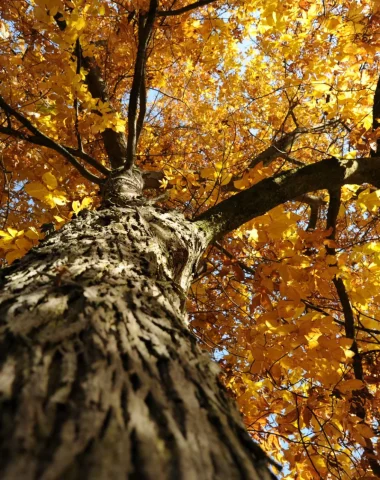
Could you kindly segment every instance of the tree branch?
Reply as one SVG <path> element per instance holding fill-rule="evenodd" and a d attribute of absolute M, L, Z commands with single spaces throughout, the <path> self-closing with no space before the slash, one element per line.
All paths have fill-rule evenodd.
<path fill-rule="evenodd" d="M 318 221 L 319 215 L 319 206 L 316 204 L 310 204 L 310 215 L 308 225 L 306 229 L 308 231 L 317 229 L 316 228 L 316 226 Z"/>
<path fill-rule="evenodd" d="M 200 0 L 198 1 L 190 4 L 184 7 L 175 10 L 163 11 L 159 11 L 157 12 L 157 16 L 173 16 L 182 14 L 197 8 L 203 6 L 210 4 L 216 1 L 217 0 Z"/>
<path fill-rule="evenodd" d="M 302 166 L 302 163 L 289 158 L 289 153 L 294 143 L 298 137 L 304 134 L 317 133 L 323 133 L 327 127 L 336 125 L 339 122 L 335 120 L 327 124 L 320 125 L 310 128 L 302 127 L 298 127 L 286 134 L 267 148 L 252 160 L 248 168 L 253 168 L 262 161 L 264 166 L 268 166 L 274 160 L 277 158 L 283 158 L 290 161 L 295 164 Z"/>
<path fill-rule="evenodd" d="M 375 91 L 374 97 L 373 110 L 373 130 L 376 130 L 380 125 L 380 120 L 379 122 L 380 116 L 380 75 L 379 77 Z M 371 149 L 371 156 L 376 157 L 379 152 L 380 154 L 380 138 L 378 138 L 376 142 L 376 147 L 375 149 Z"/>
<path fill-rule="evenodd" d="M 28 135 L 18 130 L 12 128 L 0 126 L 0 133 L 18 138 L 21 140 L 26 141 L 35 145 L 44 146 L 48 148 L 53 148 L 46 143 L 45 139 L 37 136 Z M 90 165 L 106 176 L 109 176 L 110 170 L 95 159 L 83 151 L 78 150 L 66 145 L 61 145 L 64 149 L 68 151 L 72 156 L 80 158 L 85 161 Z"/>
<path fill-rule="evenodd" d="M 363 381 L 363 369 L 362 360 L 356 339 L 355 330 L 355 319 L 354 314 L 347 290 L 341 277 L 334 276 L 333 281 L 335 287 L 343 310 L 345 334 L 347 338 L 352 339 L 352 343 L 350 350 L 354 353 L 353 360 L 353 366 L 355 379 Z M 336 224 L 341 202 L 341 189 L 339 187 L 329 190 L 330 198 L 326 224 L 327 228 L 332 230 L 328 238 L 335 241 L 336 233 Z M 353 409 L 353 413 L 360 418 L 365 425 L 366 414 L 363 394 L 361 390 L 353 390 L 351 404 Z M 370 438 L 365 438 L 366 444 L 364 448 L 368 462 L 371 467 L 374 474 L 380 475 L 380 465 L 374 457 L 374 450 L 373 444 Z M 329 255 L 335 255 L 335 248 L 327 245 L 326 250 Z"/>
<path fill-rule="evenodd" d="M 10 127 L 0 127 L 0 133 L 2 133 L 16 137 L 34 144 L 44 146 L 53 150 L 62 155 L 87 179 L 99 185 L 103 184 L 103 180 L 90 172 L 78 162 L 78 160 L 67 149 L 44 134 L 30 122 L 30 120 L 25 117 L 19 112 L 15 110 L 9 105 L 5 101 L 1 95 L 0 97 L 0 107 L 9 115 L 14 117 L 25 127 L 31 132 L 34 136 L 24 134 Z M 85 156 L 85 160 L 97 168 L 101 170 L 104 168 L 96 161 L 82 151 L 81 155 Z M 76 150 L 69 148 L 73 153 Z"/>
<path fill-rule="evenodd" d="M 355 321 L 354 314 L 348 294 L 342 279 L 334 276 L 333 281 L 335 287 L 342 307 L 345 321 L 345 331 L 346 337 L 352 339 L 353 341 L 351 349 L 354 353 L 353 362 L 355 378 L 362 380 L 363 378 L 363 370 L 357 344 L 355 338 Z M 327 229 L 332 229 L 331 233 L 327 238 L 335 241 L 336 231 L 336 223 L 340 207 L 341 189 L 340 187 L 329 190 L 330 198 L 326 224 Z M 326 248 L 327 255 L 335 256 L 336 252 L 335 248 L 327 245 Z"/>
<path fill-rule="evenodd" d="M 213 238 L 219 237 L 226 233 L 235 229 L 250 220 L 265 213 L 278 205 L 285 203 L 307 193 L 323 189 L 332 189 L 347 184 L 355 184 L 370 183 L 380 189 L 380 158 L 365 158 L 353 160 L 341 161 L 335 158 L 331 158 L 295 170 L 291 170 L 273 177 L 268 178 L 249 188 L 225 200 L 203 213 L 194 220 L 208 230 Z"/>
<path fill-rule="evenodd" d="M 76 93 L 74 101 L 75 121 L 75 131 L 77 139 L 78 149 L 79 151 L 83 151 L 83 146 L 81 137 L 79 129 L 79 103 L 77 94 Z M 81 66 L 82 55 L 81 54 L 81 46 L 79 36 L 76 41 L 76 45 L 75 49 L 77 58 L 77 63 L 76 74 L 78 75 L 80 74 Z"/>
<path fill-rule="evenodd" d="M 145 116 L 145 73 L 147 54 L 147 49 L 153 29 L 154 22 L 158 5 L 158 0 L 151 0 L 148 13 L 139 17 L 139 41 L 134 73 L 130 95 L 128 111 L 128 136 L 126 157 L 125 168 L 128 169 L 132 167 L 135 159 L 137 140 L 142 128 L 143 121 Z M 137 123 L 137 107 L 139 98 L 144 103 L 140 104 L 140 112 Z"/>
<path fill-rule="evenodd" d="M 104 102 L 109 102 L 107 87 L 102 77 L 100 68 L 98 66 L 94 57 L 83 56 L 83 53 L 80 44 L 76 43 L 74 51 L 75 56 L 81 55 L 81 65 L 87 72 L 85 82 L 93 98 L 102 100 Z M 117 132 L 107 127 L 101 134 L 106 152 L 108 156 L 112 169 L 123 167 L 127 154 L 127 142 L 125 134 L 122 132 Z M 67 24 L 62 14 L 58 12 L 54 17 L 55 20 L 60 30 L 65 31 Z M 111 105 L 109 104 L 110 109 L 114 111 Z"/>
<path fill-rule="evenodd" d="M 146 105 L 147 99 L 146 88 L 145 69 L 144 67 L 143 74 L 143 75 L 140 88 L 139 103 L 139 112 L 137 121 L 136 132 L 136 147 L 143 127 L 146 111 Z"/>

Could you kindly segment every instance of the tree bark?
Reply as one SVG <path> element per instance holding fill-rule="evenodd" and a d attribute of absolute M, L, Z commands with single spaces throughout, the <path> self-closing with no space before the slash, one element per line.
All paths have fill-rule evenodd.
<path fill-rule="evenodd" d="M 119 480 L 124 478 L 144 480 L 179 479 L 270 479 L 266 456 L 245 431 L 238 412 L 219 384 L 217 368 L 199 348 L 186 326 L 185 299 L 194 269 L 209 240 L 204 231 L 175 211 L 165 212 L 139 199 L 132 199 L 123 207 L 112 205 L 96 211 L 82 211 L 77 218 L 47 239 L 25 257 L 2 271 L 0 305 L 0 477 L 4 480 L 47 480 L 64 479 Z"/>

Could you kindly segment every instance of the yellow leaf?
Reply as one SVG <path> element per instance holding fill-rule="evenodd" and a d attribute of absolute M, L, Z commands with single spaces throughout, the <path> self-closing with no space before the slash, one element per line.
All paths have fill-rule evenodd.
<path fill-rule="evenodd" d="M 68 200 L 67 200 L 65 192 L 57 190 L 55 190 L 52 195 L 53 200 L 56 205 L 64 205 L 66 204 Z"/>
<path fill-rule="evenodd" d="M 17 232 L 19 231 L 12 228 L 8 227 L 10 228 L 7 228 L 8 231 L 11 236 L 12 238 L 13 236 L 13 238 L 17 236 L 19 232 Z"/>
<path fill-rule="evenodd" d="M 249 187 L 250 185 L 249 179 L 247 177 L 243 177 L 242 179 L 237 180 L 233 182 L 235 188 L 241 190 Z"/>
<path fill-rule="evenodd" d="M 9 34 L 8 29 L 6 24 L 2 23 L 0 25 L 0 37 L 4 40 L 6 40 L 9 36 Z"/>
<path fill-rule="evenodd" d="M 314 83 L 313 86 L 315 91 L 320 92 L 322 93 L 327 92 L 331 90 L 331 86 L 325 83 Z"/>
<path fill-rule="evenodd" d="M 36 182 L 32 182 L 26 185 L 25 186 L 25 190 L 29 195 L 42 201 L 44 201 L 45 197 L 49 195 L 49 191 L 42 183 Z"/>
<path fill-rule="evenodd" d="M 83 17 L 79 17 L 76 21 L 71 24 L 77 31 L 81 30 L 85 27 L 86 23 L 85 19 Z"/>
<path fill-rule="evenodd" d="M 227 174 L 222 174 L 221 179 L 221 185 L 227 185 L 231 180 L 232 176 L 233 175 L 229 173 Z"/>
<path fill-rule="evenodd" d="M 24 237 L 20 238 L 15 241 L 16 246 L 21 250 L 27 251 L 28 250 L 33 247 L 33 244 L 28 240 Z"/>
<path fill-rule="evenodd" d="M 205 168 L 200 171 L 200 174 L 202 178 L 210 179 L 214 179 L 216 175 L 216 171 L 215 168 Z"/>
<path fill-rule="evenodd" d="M 350 380 L 344 381 L 340 383 L 337 387 L 342 393 L 347 393 L 351 391 L 356 390 L 362 389 L 365 385 L 364 385 L 363 381 L 356 379 L 352 379 Z"/>
<path fill-rule="evenodd" d="M 297 318 L 298 317 L 302 314 L 305 308 L 304 304 L 301 304 L 299 307 L 297 299 L 296 302 L 292 301 L 280 300 L 278 303 L 278 312 L 279 316 L 284 318 L 285 319 Z"/>
<path fill-rule="evenodd" d="M 0 230 L 0 237 L 2 237 L 6 240 L 11 241 L 13 238 L 10 234 L 4 231 Z"/>
<path fill-rule="evenodd" d="M 77 214 L 80 210 L 80 202 L 77 200 L 72 202 L 72 207 L 73 211 Z"/>
<path fill-rule="evenodd" d="M 355 430 L 359 432 L 360 434 L 361 435 L 366 438 L 371 438 L 375 436 L 375 434 L 373 430 L 367 425 L 363 423 L 358 423 L 360 424 L 355 425 Z"/>
<path fill-rule="evenodd" d="M 5 255 L 6 261 L 10 264 L 15 260 L 20 258 L 26 253 L 20 250 L 16 249 L 15 249 Z"/>
<path fill-rule="evenodd" d="M 25 232 L 25 236 L 33 240 L 36 240 L 40 238 L 40 236 L 38 232 L 35 227 L 30 227 L 26 233 Z"/>
<path fill-rule="evenodd" d="M 82 201 L 81 206 L 84 210 L 84 208 L 88 208 L 93 202 L 93 198 L 91 197 L 85 197 Z"/>
<path fill-rule="evenodd" d="M 255 242 L 259 241 L 259 233 L 257 229 L 255 228 L 253 228 L 249 231 L 246 232 L 249 234 L 248 239 L 250 241 L 255 241 Z"/>
<path fill-rule="evenodd" d="M 42 176 L 42 179 L 45 184 L 49 189 L 53 190 L 57 187 L 58 183 L 56 178 L 52 173 L 48 172 Z"/>
<path fill-rule="evenodd" d="M 325 23 L 325 27 L 327 30 L 331 30 L 335 31 L 337 26 L 340 25 L 341 21 L 342 21 L 340 17 L 336 16 L 328 18 Z"/>

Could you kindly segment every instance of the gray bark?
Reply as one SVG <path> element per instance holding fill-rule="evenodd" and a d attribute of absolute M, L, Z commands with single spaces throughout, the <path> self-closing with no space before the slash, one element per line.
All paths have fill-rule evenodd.
<path fill-rule="evenodd" d="M 137 198 L 130 198 L 122 208 L 111 203 L 98 211 L 85 211 L 18 262 L 3 271 L 0 309 L 0 479 L 5 480 L 48 480 L 65 479 L 118 480 L 123 478 L 144 480 L 179 479 L 270 479 L 265 454 L 249 437 L 242 424 L 239 414 L 219 383 L 217 369 L 199 349 L 186 325 L 185 298 L 194 269 L 209 240 L 197 224 L 189 222 L 178 212 L 165 212 Z"/>

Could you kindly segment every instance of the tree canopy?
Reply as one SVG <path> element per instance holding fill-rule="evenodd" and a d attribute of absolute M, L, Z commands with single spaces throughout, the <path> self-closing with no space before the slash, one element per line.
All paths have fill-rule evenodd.
<path fill-rule="evenodd" d="M 369 479 L 380 476 L 380 455 L 376 452 L 380 423 L 380 291 L 380 157 L 380 84 L 379 80 L 380 4 L 374 0 L 200 0 L 193 3 L 183 0 L 11 0 L 0 3 L 0 155 L 1 185 L 0 252 L 3 266 L 16 261 L 46 236 L 47 223 L 58 229 L 83 209 L 97 209 L 104 180 L 123 157 L 127 166 L 135 164 L 143 171 L 146 197 L 157 198 L 165 208 L 182 210 L 189 219 L 215 224 L 215 238 L 187 298 L 191 330 L 222 367 L 222 380 L 239 405 L 249 432 L 278 463 L 284 465 L 283 479 Z"/>

